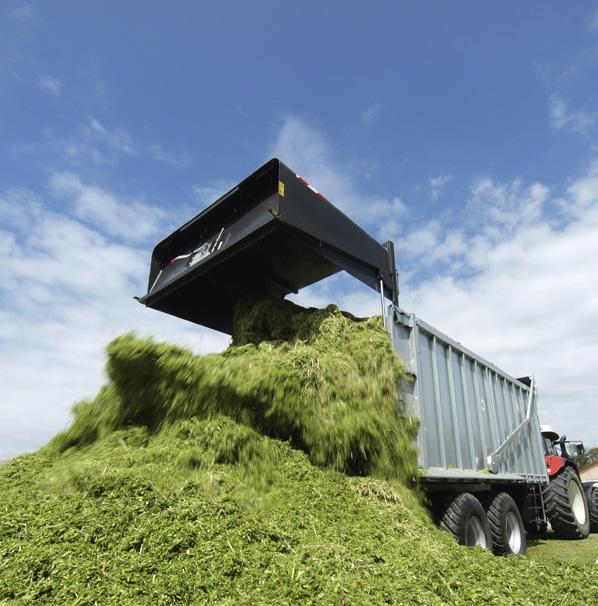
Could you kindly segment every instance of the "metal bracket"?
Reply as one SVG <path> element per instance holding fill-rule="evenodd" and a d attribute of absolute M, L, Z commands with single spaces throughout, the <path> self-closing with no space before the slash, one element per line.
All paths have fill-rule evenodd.
<path fill-rule="evenodd" d="M 535 381 L 533 377 L 531 377 L 530 389 L 528 399 L 525 419 L 513 430 L 496 450 L 487 457 L 487 465 L 492 473 L 498 473 L 501 455 L 504 451 L 514 440 L 518 434 L 530 424 L 535 401 Z"/>

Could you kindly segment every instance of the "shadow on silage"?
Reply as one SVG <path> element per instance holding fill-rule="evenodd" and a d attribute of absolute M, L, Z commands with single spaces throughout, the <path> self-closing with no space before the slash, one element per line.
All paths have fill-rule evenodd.
<path fill-rule="evenodd" d="M 379 318 L 357 319 L 331 305 L 325 309 L 306 309 L 286 301 L 244 300 L 236 308 L 233 344 L 222 354 L 195 356 L 188 350 L 139 338 L 130 333 L 117 338 L 108 347 L 107 371 L 109 380 L 93 401 L 81 402 L 74 407 L 72 426 L 53 440 L 50 446 L 60 451 L 87 446 L 117 430 L 138 425 L 156 433 L 182 419 L 212 419 L 225 415 L 252 432 L 225 438 L 219 457 L 227 463 L 252 450 L 257 434 L 285 440 L 307 453 L 312 463 L 354 475 L 371 475 L 413 483 L 416 473 L 416 453 L 412 442 L 418 426 L 406 414 L 403 403 L 397 399 L 397 386 L 406 376 Z"/>

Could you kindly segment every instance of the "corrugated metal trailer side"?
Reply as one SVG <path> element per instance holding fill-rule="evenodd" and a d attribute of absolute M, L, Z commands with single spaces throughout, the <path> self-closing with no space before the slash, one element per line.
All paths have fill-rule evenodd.
<path fill-rule="evenodd" d="M 395 351 L 403 361 L 414 380 L 402 386 L 403 397 L 420 420 L 418 444 L 422 476 L 430 480 L 462 480 L 496 482 L 548 483 L 537 410 L 537 394 L 532 377 L 525 381 L 514 378 L 415 316 L 401 311 L 391 305 L 387 324 Z"/>

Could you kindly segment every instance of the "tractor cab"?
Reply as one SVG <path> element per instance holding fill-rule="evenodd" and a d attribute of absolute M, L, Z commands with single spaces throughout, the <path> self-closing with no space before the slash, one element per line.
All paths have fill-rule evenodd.
<path fill-rule="evenodd" d="M 549 426 L 541 426 L 541 430 L 546 457 L 551 456 L 561 457 L 574 463 L 575 457 L 585 454 L 585 448 L 582 441 L 568 440 L 566 434 L 561 436 Z"/>
<path fill-rule="evenodd" d="M 556 446 L 559 440 L 560 435 L 549 426 L 542 425 L 541 428 L 542 439 L 544 447 L 545 456 L 560 456 Z"/>
<path fill-rule="evenodd" d="M 566 435 L 560 435 L 549 426 L 541 426 L 541 430 L 546 462 L 549 478 L 555 476 L 565 465 L 573 467 L 577 472 L 577 464 L 574 457 L 585 454 L 585 449 L 582 441 L 568 441 Z"/>

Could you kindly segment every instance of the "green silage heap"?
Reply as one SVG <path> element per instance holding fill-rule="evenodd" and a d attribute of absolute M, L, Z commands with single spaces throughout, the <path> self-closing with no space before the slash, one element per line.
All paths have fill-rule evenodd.
<path fill-rule="evenodd" d="M 0 469 L 0 604 L 46 604 L 157 605 L 166 604 L 271 605 L 460 604 L 598 604 L 597 566 L 533 561 L 525 557 L 498 558 L 485 551 L 462 548 L 447 534 L 434 527 L 410 485 L 415 471 L 415 454 L 411 440 L 416 425 L 405 416 L 395 388 L 404 375 L 379 319 L 358 320 L 335 309 L 305 310 L 288 303 L 247 301 L 238 311 L 233 345 L 223 354 L 198 357 L 185 350 L 125 335 L 108 346 L 108 383 L 93 401 L 76 405 L 72 426 L 39 452 L 17 458 Z"/>
<path fill-rule="evenodd" d="M 393 354 L 389 340 L 379 318 L 357 319 L 331 306 L 325 309 L 305 309 L 286 301 L 245 300 L 237 308 L 232 345 L 222 354 L 196 356 L 181 348 L 139 339 L 130 334 L 118 338 L 109 345 L 107 370 L 110 381 L 93 402 L 78 404 L 72 427 L 53 441 L 59 450 L 87 445 L 115 430 L 135 425 L 156 432 L 180 419 L 207 419 L 223 414 L 263 435 L 284 440 L 307 453 L 314 464 L 349 473 L 401 479 L 409 484 L 416 475 L 416 453 L 413 443 L 418 425 L 408 418 L 398 395 L 397 384 L 407 378 L 399 359 Z"/>

